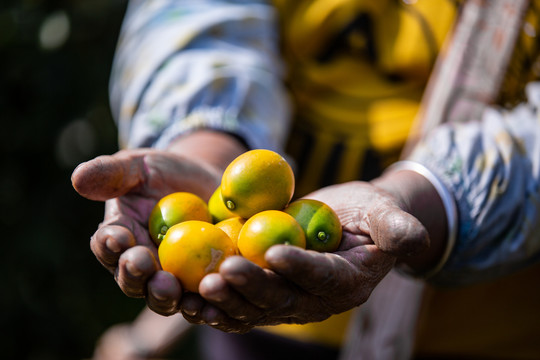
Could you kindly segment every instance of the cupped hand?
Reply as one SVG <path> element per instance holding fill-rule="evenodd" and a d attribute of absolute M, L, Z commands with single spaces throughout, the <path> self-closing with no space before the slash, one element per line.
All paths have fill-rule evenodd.
<path fill-rule="evenodd" d="M 176 191 L 186 191 L 194 193 L 207 200 L 218 185 L 220 180 L 221 172 L 216 168 L 203 162 L 197 162 L 170 152 L 146 149 L 124 150 L 112 155 L 101 156 L 79 165 L 72 174 L 72 184 L 78 193 L 91 200 L 105 201 L 105 214 L 104 219 L 91 239 L 90 246 L 97 259 L 113 274 L 118 284 L 125 294 L 131 297 L 146 297 L 149 307 L 157 313 L 169 315 L 177 311 L 182 292 L 181 286 L 177 279 L 169 273 L 162 271 L 158 261 L 157 248 L 151 239 L 147 227 L 147 220 L 152 208 L 161 197 Z"/>
<path fill-rule="evenodd" d="M 307 196 L 325 202 L 337 212 L 343 227 L 343 240 L 336 253 L 318 253 L 291 246 L 277 245 L 268 250 L 265 257 L 272 269 L 263 269 L 241 257 L 231 257 L 222 263 L 219 273 L 207 275 L 199 286 L 200 296 L 191 294 L 182 299 L 181 308 L 185 318 L 192 323 L 206 324 L 227 332 L 246 332 L 255 326 L 288 323 L 299 324 L 324 320 L 330 316 L 353 308 L 365 302 L 375 287 L 393 267 L 398 257 L 406 257 L 425 250 L 429 242 L 426 229 L 416 218 L 403 210 L 398 200 L 385 191 L 369 183 L 353 182 L 321 189 Z"/>

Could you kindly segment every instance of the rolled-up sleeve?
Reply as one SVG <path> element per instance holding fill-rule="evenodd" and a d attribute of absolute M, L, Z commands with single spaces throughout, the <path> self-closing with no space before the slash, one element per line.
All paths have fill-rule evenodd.
<path fill-rule="evenodd" d="M 265 1 L 228 1 L 132 0 L 126 12 L 113 64 L 110 85 L 111 108 L 118 127 L 120 147 L 125 148 L 148 147 L 165 148 L 177 137 L 199 129 L 211 129 L 228 132 L 241 138 L 251 148 L 281 149 L 289 128 L 290 116 L 288 99 L 282 81 L 283 67 L 279 57 L 277 20 L 274 8 Z"/>
<path fill-rule="evenodd" d="M 540 124 L 538 108 L 540 104 L 540 83 L 531 83 L 528 87 L 529 102 L 508 111 L 492 108 L 486 110 L 481 120 L 463 124 L 444 125 L 437 129 L 416 147 L 410 158 L 431 170 L 447 187 L 453 195 L 458 211 L 458 231 L 456 241 L 446 265 L 430 280 L 435 284 L 452 286 L 470 284 L 494 279 L 540 261 Z"/>

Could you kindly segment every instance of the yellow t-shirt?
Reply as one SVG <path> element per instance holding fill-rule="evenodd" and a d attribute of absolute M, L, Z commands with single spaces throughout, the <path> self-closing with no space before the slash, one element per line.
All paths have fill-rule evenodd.
<path fill-rule="evenodd" d="M 281 19 L 282 45 L 289 71 L 288 85 L 296 107 L 294 128 L 289 142 L 288 151 L 298 162 L 297 196 L 326 185 L 375 176 L 382 169 L 397 158 L 418 110 L 423 91 L 437 55 L 455 19 L 458 10 L 456 0 L 419 0 L 410 2 L 390 0 L 347 0 L 331 1 L 325 0 L 297 1 L 275 0 Z"/>
<path fill-rule="evenodd" d="M 297 162 L 297 197 L 326 185 L 377 176 L 386 166 L 397 159 L 419 108 L 420 101 L 434 62 L 457 18 L 462 0 L 274 0 L 280 15 L 283 52 L 289 69 L 288 86 L 296 107 L 294 127 L 288 146 L 288 152 Z M 531 338 L 540 331 L 540 319 L 535 320 L 540 292 L 534 281 L 540 274 L 540 266 L 491 283 L 454 290 L 427 289 L 417 335 L 416 353 L 427 356 L 472 355 L 493 357 L 540 358 L 540 349 Z M 540 33 L 539 18 L 540 0 L 533 0 L 527 14 L 498 101 L 501 105 L 512 105 L 524 99 L 524 84 L 539 77 Z M 264 328 L 269 331 L 304 341 L 338 346 L 343 342 L 350 315 L 348 311 L 319 323 L 303 325 L 284 325 Z M 507 316 L 492 316 L 505 304 L 517 304 L 505 306 Z M 481 334 L 480 340 L 475 342 L 475 334 Z M 516 347 L 523 349 L 518 355 L 515 351 Z M 447 326 L 441 332 L 441 323 Z"/>
<path fill-rule="evenodd" d="M 326 185 L 376 176 L 386 166 L 397 159 L 416 115 L 425 85 L 437 55 L 456 17 L 458 2 L 449 0 L 420 0 L 412 2 L 388 0 L 320 0 L 304 1 L 274 0 L 281 19 L 282 48 L 289 71 L 287 81 L 296 109 L 294 124 L 287 151 L 296 160 L 296 195 L 300 196 Z M 304 325 L 283 325 L 265 328 L 269 331 L 302 340 L 338 346 L 343 342 L 350 311 L 322 322 Z"/>

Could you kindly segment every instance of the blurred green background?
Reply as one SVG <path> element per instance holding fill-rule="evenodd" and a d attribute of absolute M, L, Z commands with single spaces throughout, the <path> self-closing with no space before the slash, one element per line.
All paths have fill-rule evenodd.
<path fill-rule="evenodd" d="M 83 199 L 71 188 L 70 175 L 77 164 L 101 154 L 108 154 L 117 151 L 117 133 L 109 110 L 108 95 L 108 80 L 115 47 L 127 0 L 67 0 L 63 1 L 29 0 L 3 0 L 0 6 L 0 55 L 1 72 L 0 101 L 2 161 L 0 184 L 2 247 L 0 252 L 5 284 L 1 297 L 1 323 L 4 336 L 0 337 L 0 359 L 80 359 L 90 357 L 96 340 L 103 331 L 112 324 L 133 319 L 144 305 L 142 299 L 129 299 L 122 294 L 108 273 L 95 259 L 89 248 L 89 240 L 103 215 L 103 204 Z"/>

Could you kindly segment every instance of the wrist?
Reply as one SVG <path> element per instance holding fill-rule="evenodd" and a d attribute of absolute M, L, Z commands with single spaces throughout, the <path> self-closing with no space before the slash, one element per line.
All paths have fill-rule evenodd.
<path fill-rule="evenodd" d="M 419 164 L 405 161 L 398 163 L 373 182 L 377 186 L 388 192 L 396 199 L 398 206 L 418 219 L 426 229 L 429 235 L 430 245 L 428 249 L 414 256 L 398 258 L 399 267 L 406 272 L 425 277 L 429 277 L 440 269 L 444 264 L 453 245 L 455 237 L 455 206 L 450 195 L 442 183 L 427 169 Z"/>
<path fill-rule="evenodd" d="M 146 359 L 165 358 L 180 340 L 185 337 L 188 331 L 193 327 L 178 313 L 168 317 L 157 314 L 147 308 L 146 307 L 129 327 L 128 335 L 134 353 L 142 358 Z"/>
<path fill-rule="evenodd" d="M 238 138 L 231 134 L 223 132 L 210 130 L 197 130 L 197 131 L 181 136 L 171 143 L 167 149 L 169 151 L 176 154 L 203 162 L 216 168 L 222 173 L 230 162 L 248 149 Z"/>

